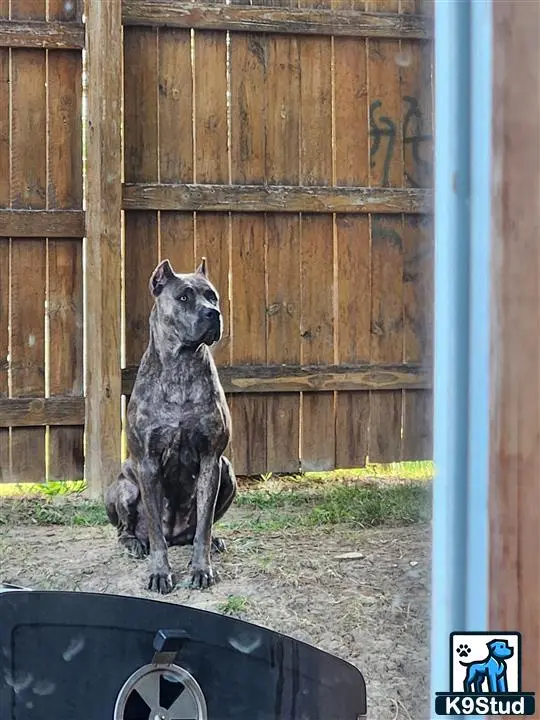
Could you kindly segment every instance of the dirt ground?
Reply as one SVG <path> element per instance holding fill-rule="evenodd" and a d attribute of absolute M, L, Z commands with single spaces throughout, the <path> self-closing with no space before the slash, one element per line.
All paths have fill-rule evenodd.
<path fill-rule="evenodd" d="M 369 720 L 424 720 L 428 717 L 429 559 L 430 535 L 426 524 L 406 527 L 359 530 L 338 526 L 309 530 L 282 530 L 270 533 L 225 528 L 221 534 L 227 540 L 228 552 L 214 561 L 222 581 L 209 591 L 192 591 L 184 587 L 189 550 L 177 547 L 170 552 L 173 570 L 178 576 L 178 587 L 165 600 L 234 615 L 309 642 L 356 665 L 365 674 Z M 146 565 L 121 555 L 112 527 L 13 527 L 8 525 L 0 528 L 0 579 L 18 583 L 37 589 L 74 590 L 156 597 L 144 590 Z M 241 507 L 229 514 L 241 513 Z"/>

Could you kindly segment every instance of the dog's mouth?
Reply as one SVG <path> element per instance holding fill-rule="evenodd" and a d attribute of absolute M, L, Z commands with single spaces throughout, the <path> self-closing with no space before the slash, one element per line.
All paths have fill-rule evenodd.
<path fill-rule="evenodd" d="M 209 346 L 213 345 L 220 340 L 221 336 L 221 329 L 218 323 L 216 326 L 213 326 L 207 330 L 202 340 L 203 343 Z"/>

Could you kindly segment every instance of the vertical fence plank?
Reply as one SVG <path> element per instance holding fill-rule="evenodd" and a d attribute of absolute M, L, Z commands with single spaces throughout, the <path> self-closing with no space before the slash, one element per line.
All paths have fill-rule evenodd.
<path fill-rule="evenodd" d="M 266 100 L 265 94 L 266 40 L 264 35 L 252 33 L 232 33 L 231 38 L 231 129 L 232 138 L 231 147 L 232 182 L 240 184 L 262 184 L 265 179 Z"/>
<path fill-rule="evenodd" d="M 202 31 L 195 31 L 195 172 L 196 182 L 205 183 L 226 183 L 229 177 L 227 107 L 226 36 L 226 32 Z"/>
<path fill-rule="evenodd" d="M 232 268 L 233 282 L 232 319 L 233 333 L 232 364 L 251 364 L 258 365 L 266 363 L 266 316 L 265 293 L 265 219 L 263 214 L 234 214 L 232 218 Z M 239 474 L 252 475 L 265 472 L 267 463 L 266 442 L 267 435 L 266 428 L 267 405 L 265 395 L 237 394 L 231 398 L 232 421 L 235 435 L 234 444 L 235 466 Z"/>
<path fill-rule="evenodd" d="M 195 139 L 195 181 L 202 183 L 228 183 L 229 177 L 227 103 L 227 52 L 225 32 L 195 31 L 194 133 Z M 230 219 L 228 215 L 216 213 L 196 213 L 195 228 L 195 246 L 197 263 L 203 255 L 207 257 L 209 276 L 220 294 L 223 317 L 223 337 L 213 354 L 218 365 L 230 364 L 231 343 L 230 304 Z M 236 432 L 233 425 L 233 437 Z"/>
<path fill-rule="evenodd" d="M 159 49 L 158 107 L 159 115 L 159 158 L 161 182 L 193 182 L 193 93 L 191 51 L 191 36 L 189 30 L 170 28 L 160 28 L 158 37 Z"/>
<path fill-rule="evenodd" d="M 300 364 L 300 232 L 299 215 L 267 214 L 266 282 L 267 286 L 267 362 L 271 364 Z M 298 38 L 290 36 L 270 35 L 267 39 L 265 172 L 268 184 L 298 184 L 300 163 L 299 149 L 300 127 L 300 63 Z M 300 469 L 300 394 L 274 393 L 267 397 L 267 471 L 296 472 Z M 293 0 L 280 0 L 275 4 L 288 7 L 297 5 Z"/>
<path fill-rule="evenodd" d="M 83 396 L 83 280 L 82 243 L 80 239 L 49 240 L 48 263 L 49 278 L 48 301 L 50 345 L 49 380 L 49 396 Z M 81 479 L 84 473 L 83 428 L 75 427 L 50 427 L 50 443 L 49 478 L 56 480 L 68 480 Z"/>
<path fill-rule="evenodd" d="M 399 187 L 402 183 L 402 151 L 400 81 L 396 60 L 400 57 L 400 45 L 398 40 L 376 39 L 369 38 L 368 43 L 368 88 L 370 143 L 370 187 Z M 402 219 L 390 216 L 373 216 L 371 220 L 372 264 L 372 327 L 371 360 L 375 362 L 401 362 L 403 354 L 402 341 L 402 286 L 403 252 L 401 231 Z M 370 396 L 370 423 L 369 460 L 375 462 L 393 462 L 401 457 L 402 391 L 373 391 Z M 395 12 L 399 10 L 398 0 L 384 0 L 384 11 Z"/>
<path fill-rule="evenodd" d="M 197 261 L 195 255 L 195 234 L 193 213 L 177 212 L 167 212 L 161 211 L 160 216 L 159 234 L 160 238 L 160 260 L 168 258 L 176 272 L 192 272 L 197 266 Z"/>
<path fill-rule="evenodd" d="M 300 364 L 300 221 L 297 215 L 268 214 L 267 223 L 267 363 L 272 364 Z M 267 471 L 296 472 L 300 469 L 300 395 L 291 393 L 272 393 L 267 400 Z"/>
<path fill-rule="evenodd" d="M 214 351 L 215 360 L 218 365 L 230 365 L 231 341 L 230 274 L 230 267 L 229 218 L 227 214 L 221 213 L 200 213 L 196 214 L 196 263 L 204 255 L 207 259 L 207 270 L 209 278 L 218 290 L 223 318 L 223 336 L 221 341 Z"/>
<path fill-rule="evenodd" d="M 347 364 L 370 362 L 371 297 L 369 220 L 367 216 L 338 215 L 336 221 L 337 239 L 338 315 L 339 319 L 338 336 L 338 363 Z M 340 468 L 364 467 L 368 451 L 370 398 L 368 390 L 354 392 L 338 392 L 336 398 L 336 465 Z"/>
<path fill-rule="evenodd" d="M 229 163 L 227 101 L 227 41 L 225 32 L 194 31 L 194 126 L 195 148 L 194 153 L 195 181 L 202 183 L 226 183 L 230 181 Z M 230 254 L 230 218 L 228 214 L 214 213 L 196 213 L 195 224 L 195 246 L 196 264 L 202 256 L 206 257 L 209 277 L 218 290 L 223 318 L 223 334 L 221 342 L 212 352 L 218 365 L 229 365 L 232 348 Z M 225 452 L 232 460 L 236 430 L 233 422 L 232 440 Z M 219 0 L 218 4 L 224 4 L 224 0 Z"/>
<path fill-rule="evenodd" d="M 370 187 L 400 187 L 402 182 L 402 154 L 400 80 L 396 58 L 400 58 L 400 46 L 398 40 L 377 39 L 369 38 L 368 43 L 369 112 L 370 156 Z"/>
<path fill-rule="evenodd" d="M 262 34 L 232 33 L 231 38 L 230 59 L 231 96 L 231 179 L 234 184 L 262 184 L 265 179 L 266 100 L 265 96 L 266 38 Z M 232 325 L 233 331 L 232 364 L 262 364 L 266 362 L 265 214 L 233 214 L 231 231 L 232 247 Z M 231 398 L 231 410 L 234 433 L 234 454 L 236 471 L 240 474 L 253 475 L 266 472 L 267 464 L 267 399 L 265 395 L 237 394 Z"/>
<path fill-rule="evenodd" d="M 122 172 L 120 123 L 122 88 L 122 35 L 120 3 L 89 2 L 87 6 L 88 110 L 88 176 L 86 270 L 87 284 L 86 326 L 87 348 L 86 454 L 85 472 L 91 496 L 100 497 L 119 469 L 121 457 L 121 368 L 120 364 L 121 332 L 121 184 Z"/>
<path fill-rule="evenodd" d="M 304 215 L 301 220 L 301 359 L 304 364 L 333 364 L 334 319 L 333 223 L 331 216 Z M 330 38 L 301 37 L 299 41 L 301 78 L 301 115 L 300 168 L 301 182 L 307 185 L 326 185 L 332 182 L 332 44 Z M 302 394 L 302 469 L 307 470 L 331 470 L 335 463 L 335 418 L 334 393 L 317 392 Z M 312 2 L 301 1 L 302 6 L 314 6 Z"/>
<path fill-rule="evenodd" d="M 43 397 L 45 393 L 45 312 L 44 308 L 46 281 L 46 249 L 44 240 L 14 239 L 12 243 L 11 269 L 12 273 L 11 296 L 12 318 L 11 349 L 12 379 L 12 397 Z M 45 428 L 12 428 L 12 481 L 17 482 L 41 482 L 46 478 Z"/>
<path fill-rule="evenodd" d="M 45 209 L 46 204 L 46 54 L 44 50 L 13 49 L 11 53 L 12 89 L 11 205 L 15 208 Z M 11 350 L 13 396 L 43 397 L 45 393 L 45 318 L 46 252 L 45 239 L 28 240 L 19 238 L 12 241 L 11 316 L 12 323 Z M 12 428 L 11 435 L 12 481 L 42 482 L 46 476 L 45 427 L 33 428 Z M 45 19 L 45 0 L 34 0 L 28 3 L 14 2 L 11 7 L 11 19 L 29 20 Z"/>
<path fill-rule="evenodd" d="M 158 182 L 158 106 L 157 29 L 142 27 L 129 27 L 124 30 L 124 155 L 125 182 Z"/>
<path fill-rule="evenodd" d="M 402 109 L 403 161 L 403 185 L 410 187 L 431 187 L 433 179 L 431 55 L 431 44 L 427 42 L 402 40 L 399 69 Z M 403 361 L 432 365 L 433 275 L 433 240 L 432 223 L 430 217 L 403 216 L 404 265 L 404 348 Z M 403 395 L 403 460 L 419 460 L 432 458 L 432 391 L 414 391 L 404 390 Z"/>
<path fill-rule="evenodd" d="M 404 362 L 421 363 L 431 366 L 433 361 L 433 230 L 431 218 L 409 217 L 403 231 L 404 251 Z M 403 394 L 403 460 L 423 460 L 432 458 L 433 397 L 431 391 L 421 390 L 406 390 Z"/>
<path fill-rule="evenodd" d="M 157 30 L 152 28 L 130 27 L 124 29 L 124 117 L 125 137 L 124 172 L 126 182 L 155 182 L 159 181 L 158 120 L 158 55 Z M 148 289 L 149 278 L 158 261 L 158 211 L 134 211 L 125 213 L 125 250 L 124 254 L 125 282 L 125 357 L 127 365 L 138 364 L 148 344 L 148 323 L 153 301 Z"/>
<path fill-rule="evenodd" d="M 131 211 L 125 213 L 125 300 L 126 308 L 125 333 L 125 357 L 127 365 L 138 364 L 148 344 L 149 338 L 149 316 L 153 305 L 153 301 L 148 285 L 151 274 L 158 262 L 158 232 L 157 211 Z"/>
<path fill-rule="evenodd" d="M 371 361 L 379 363 L 400 363 L 403 356 L 403 245 L 401 217 L 389 215 L 372 216 L 372 301 L 371 324 Z M 402 391 L 371 391 L 370 408 L 370 425 L 369 460 L 373 462 L 392 462 L 401 458 Z"/>
<path fill-rule="evenodd" d="M 83 192 L 82 151 L 82 56 L 80 51 L 60 51 L 48 52 L 48 119 L 49 171 L 47 191 L 47 204 L 48 208 L 81 209 Z M 83 286 L 82 239 L 49 239 L 48 245 L 49 386 L 49 395 L 83 395 Z M 61 480 L 83 478 L 84 470 L 83 427 L 50 427 L 49 432 L 49 479 Z M 53 20 L 74 19 L 67 15 L 64 0 L 49 0 L 49 18 Z"/>
<path fill-rule="evenodd" d="M 346 185 L 367 186 L 369 182 L 369 168 L 368 164 L 369 148 L 369 139 L 366 130 L 368 124 L 366 41 L 358 38 L 343 38 L 335 37 L 334 42 L 334 91 L 336 184 L 340 186 Z"/>
<path fill-rule="evenodd" d="M 337 306 L 338 318 L 336 363 L 353 363 L 369 362 L 370 352 L 371 299 L 370 294 L 370 247 L 369 220 L 367 216 L 336 215 Z M 365 186 L 369 184 L 369 140 L 366 130 L 368 125 L 367 70 L 367 55 L 366 40 L 335 37 L 334 42 L 334 71 L 335 181 L 337 185 Z M 336 467 L 343 468 L 364 466 L 368 452 L 369 426 L 369 392 L 340 392 L 336 394 Z"/>
<path fill-rule="evenodd" d="M 7 208 L 10 204 L 10 122 L 9 61 L 9 49 L 0 49 L 0 207 Z M 9 367 L 8 363 L 9 347 L 9 305 L 10 283 L 10 238 L 0 238 L 0 397 L 5 398 L 9 397 Z M 11 478 L 10 455 L 10 428 L 1 428 L 0 433 L 0 482 L 10 482 Z M 9 0 L 0 0 L 0 18 L 5 19 L 9 17 Z"/>

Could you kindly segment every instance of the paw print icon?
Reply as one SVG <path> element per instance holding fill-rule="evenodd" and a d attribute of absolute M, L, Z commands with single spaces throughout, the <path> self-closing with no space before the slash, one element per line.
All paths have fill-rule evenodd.
<path fill-rule="evenodd" d="M 456 653 L 457 653 L 459 657 L 465 658 L 468 657 L 471 652 L 471 648 L 466 644 L 460 644 L 456 649 Z"/>

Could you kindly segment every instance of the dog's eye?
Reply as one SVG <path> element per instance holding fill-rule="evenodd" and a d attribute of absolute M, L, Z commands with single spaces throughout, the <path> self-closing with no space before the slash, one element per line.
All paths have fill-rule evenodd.
<path fill-rule="evenodd" d="M 182 295 L 178 298 L 180 302 L 187 302 L 188 298 L 186 294 Z"/>
<path fill-rule="evenodd" d="M 209 302 L 216 303 L 218 299 L 215 293 L 211 291 L 208 291 L 204 293 L 205 297 Z"/>

